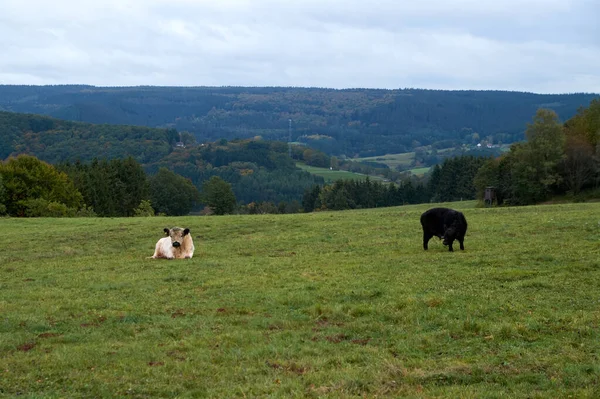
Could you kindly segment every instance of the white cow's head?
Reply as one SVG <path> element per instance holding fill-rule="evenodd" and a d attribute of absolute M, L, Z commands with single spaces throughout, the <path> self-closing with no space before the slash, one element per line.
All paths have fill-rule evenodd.
<path fill-rule="evenodd" d="M 176 248 L 180 247 L 183 241 L 185 235 L 186 236 L 190 232 L 189 228 L 185 228 L 185 229 L 178 227 L 173 227 L 172 229 L 166 228 L 165 227 L 164 231 L 168 237 L 169 236 L 171 240 L 172 246 Z"/>

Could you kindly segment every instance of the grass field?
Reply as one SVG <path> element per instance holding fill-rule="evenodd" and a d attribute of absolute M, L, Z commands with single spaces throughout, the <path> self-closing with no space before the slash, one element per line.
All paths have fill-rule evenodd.
<path fill-rule="evenodd" d="M 424 167 L 420 168 L 411 169 L 408 171 L 415 175 L 420 176 L 422 176 L 430 170 L 430 167 Z"/>
<path fill-rule="evenodd" d="M 465 213 L 469 223 L 464 251 L 448 252 L 438 240 L 431 241 L 429 251 L 423 251 L 419 216 L 429 205 L 311 214 L 207 217 L 103 219 L 0 219 L 0 396 L 26 398 L 179 397 L 359 398 L 366 397 L 461 398 L 600 398 L 600 203 L 485 209 L 466 202 L 451 204 Z M 148 260 L 164 227 L 177 225 L 191 228 L 197 249 L 193 260 Z"/>
<path fill-rule="evenodd" d="M 381 156 L 369 157 L 352 159 L 359 162 L 362 161 L 378 162 L 387 165 L 391 169 L 396 171 L 398 166 L 402 166 L 404 168 L 409 167 L 414 159 L 415 154 L 413 151 L 408 153 L 388 154 Z M 430 167 L 424 167 L 407 170 L 415 175 L 420 176 L 424 174 L 429 171 Z M 439 151 L 443 153 L 443 150 Z"/>
<path fill-rule="evenodd" d="M 405 167 L 409 167 L 414 158 L 415 154 L 413 151 L 408 153 L 388 154 L 379 156 L 360 158 L 352 159 L 355 161 L 365 161 L 376 162 L 388 165 L 389 169 L 396 170 L 396 166 L 401 166 Z"/>
<path fill-rule="evenodd" d="M 331 170 L 328 168 L 324 168 L 312 166 L 307 165 L 303 163 L 297 163 L 296 166 L 314 175 L 320 176 L 324 178 L 326 182 L 331 182 L 342 179 L 347 180 L 365 180 L 368 176 L 370 180 L 377 181 L 384 181 L 384 177 L 378 176 L 368 175 L 341 170 Z"/>

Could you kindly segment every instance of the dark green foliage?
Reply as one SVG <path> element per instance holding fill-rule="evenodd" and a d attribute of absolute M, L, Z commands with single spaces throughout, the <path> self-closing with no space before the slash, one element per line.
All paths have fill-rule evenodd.
<path fill-rule="evenodd" d="M 314 185 L 314 186 L 305 190 L 302 201 L 302 206 L 305 212 L 312 212 L 316 207 L 320 207 L 320 203 L 317 203 L 321 192 L 321 185 Z"/>
<path fill-rule="evenodd" d="M 11 158 L 0 164 L 0 174 L 3 185 L 0 194 L 6 213 L 12 216 L 73 216 L 84 203 L 82 195 L 77 189 L 71 179 L 64 173 L 58 171 L 52 166 L 32 156 L 21 155 L 16 158 Z"/>
<path fill-rule="evenodd" d="M 2 174 L 0 174 L 0 216 L 4 215 L 6 212 L 6 207 L 5 203 L 7 199 L 6 196 L 6 190 L 3 181 Z"/>
<path fill-rule="evenodd" d="M 540 107 L 552 107 L 564 121 L 573 116 L 578 108 L 589 103 L 597 95 L 589 94 L 555 95 L 494 91 L 450 91 L 409 89 L 393 90 L 355 89 L 341 90 L 308 88 L 254 87 L 136 87 L 108 88 L 88 86 L 0 86 L 0 108 L 11 111 L 36 113 L 82 122 L 139 125 L 153 127 L 172 126 L 179 131 L 191 133 L 201 142 L 260 136 L 267 140 L 289 141 L 289 119 L 292 119 L 292 141 L 299 141 L 326 153 L 365 156 L 409 152 L 420 146 L 434 145 L 438 148 L 452 147 L 460 143 L 473 144 L 474 138 L 492 136 L 495 142 L 509 143 L 522 140 L 525 124 Z M 44 121 L 40 120 L 40 128 L 44 129 Z M 141 162 L 147 161 L 135 156 Z"/>
<path fill-rule="evenodd" d="M 204 182 L 214 176 L 218 176 L 231 184 L 236 198 L 242 203 L 261 202 L 271 202 L 275 204 L 281 202 L 301 201 L 304 189 L 318 183 L 323 183 L 323 179 L 297 169 L 293 160 L 288 157 L 287 145 L 279 142 L 269 142 L 250 140 L 235 140 L 229 141 L 223 140 L 218 143 L 210 143 L 201 146 L 179 149 L 155 164 L 147 166 L 147 170 L 154 171 L 161 167 L 167 167 L 176 173 L 190 179 L 196 187 L 201 187 Z"/>
<path fill-rule="evenodd" d="M 155 215 L 155 212 L 153 208 L 150 200 L 142 200 L 138 207 L 134 210 L 134 216 L 139 217 L 150 217 Z"/>
<path fill-rule="evenodd" d="M 160 168 L 157 173 L 149 178 L 149 185 L 151 202 L 154 209 L 157 213 L 173 216 L 187 215 L 199 200 L 200 194 L 198 190 L 189 179 L 176 174 L 165 168 Z"/>
<path fill-rule="evenodd" d="M 580 109 L 576 116 L 572 118 L 565 123 L 565 133 L 566 137 L 565 154 L 565 158 L 561 168 L 564 184 L 564 189 L 576 195 L 584 188 L 597 189 L 600 185 L 600 99 L 595 99 L 590 103 L 589 107 Z"/>
<path fill-rule="evenodd" d="M 428 187 L 432 202 L 450 202 L 454 201 L 474 199 L 476 195 L 476 189 L 474 183 L 474 178 L 480 168 L 485 162 L 485 158 L 470 156 L 462 156 L 454 158 L 446 158 L 441 166 L 435 164 L 430 176 Z"/>
<path fill-rule="evenodd" d="M 130 157 L 123 160 L 114 159 L 109 161 L 95 159 L 90 163 L 86 164 L 78 162 L 71 164 L 63 164 L 58 167 L 71 177 L 79 191 L 83 194 L 86 204 L 90 205 L 99 216 L 110 217 L 134 216 L 135 210 L 140 204 L 142 200 L 147 199 L 149 195 L 147 177 L 141 165 L 134 159 Z"/>
<path fill-rule="evenodd" d="M 304 162 L 308 165 L 319 167 L 331 167 L 331 158 L 321 151 L 316 150 L 308 148 L 303 151 L 302 158 Z"/>
<path fill-rule="evenodd" d="M 78 160 L 86 162 L 100 156 L 110 159 L 115 158 L 125 158 L 130 156 L 143 163 L 154 162 L 170 153 L 174 144 L 179 140 L 179 134 L 173 129 L 159 129 L 144 127 L 117 125 L 94 125 L 86 123 L 79 123 L 55 119 L 37 115 L 19 114 L 0 111 L 0 160 L 12 155 L 25 154 L 33 155 L 42 160 L 53 164 L 61 162 Z"/>
<path fill-rule="evenodd" d="M 214 213 L 218 215 L 230 214 L 234 211 L 237 202 L 230 184 L 226 182 L 218 176 L 214 176 L 203 184 L 202 188 L 201 201 L 211 208 Z"/>
<path fill-rule="evenodd" d="M 315 210 L 337 210 L 365 208 L 385 207 L 428 202 L 429 197 L 425 187 L 419 183 L 415 186 L 411 180 L 407 180 L 398 186 L 392 183 L 386 184 L 374 182 L 367 178 L 363 181 L 357 180 L 338 180 L 331 184 L 322 187 L 317 186 L 305 191 L 302 204 L 305 211 L 309 212 Z"/>

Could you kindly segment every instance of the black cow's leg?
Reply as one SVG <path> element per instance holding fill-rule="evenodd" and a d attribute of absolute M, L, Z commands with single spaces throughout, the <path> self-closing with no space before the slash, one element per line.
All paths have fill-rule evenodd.
<path fill-rule="evenodd" d="M 423 238 L 423 246 L 424 250 L 428 250 L 428 244 L 429 240 L 433 237 L 433 234 L 425 232 L 424 231 Z"/>
<path fill-rule="evenodd" d="M 453 241 L 450 241 L 448 245 L 450 253 L 451 252 L 453 252 L 453 246 L 452 248 Z"/>
<path fill-rule="evenodd" d="M 460 249 L 463 250 L 464 250 L 464 245 L 463 243 L 464 239 L 459 239 Z"/>

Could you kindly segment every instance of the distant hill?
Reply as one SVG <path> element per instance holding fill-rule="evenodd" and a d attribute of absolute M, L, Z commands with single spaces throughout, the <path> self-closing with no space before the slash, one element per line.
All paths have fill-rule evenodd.
<path fill-rule="evenodd" d="M 451 91 L 408 89 L 395 90 L 353 89 L 342 90 L 311 88 L 261 87 L 103 87 L 74 85 L 56 86 L 0 86 L 0 110 L 41 114 L 68 120 L 101 124 L 123 124 L 169 128 L 192 133 L 199 142 L 260 136 L 267 140 L 288 141 L 290 134 L 292 139 L 334 155 L 367 156 L 407 152 L 422 146 L 432 145 L 443 148 L 484 139 L 505 143 L 522 140 L 526 125 L 540 107 L 553 109 L 563 121 L 572 117 L 579 107 L 587 106 L 598 94 L 567 94 L 545 95 L 529 93 L 496 91 Z"/>
<path fill-rule="evenodd" d="M 131 156 L 143 164 L 156 162 L 171 153 L 175 144 L 179 139 L 179 135 L 176 130 L 123 125 L 97 125 L 88 123 L 67 121 L 40 115 L 5 112 L 0 111 L 0 161 L 11 155 L 27 154 L 33 155 L 49 163 L 80 160 L 85 162 L 97 158 L 124 158 Z"/>

